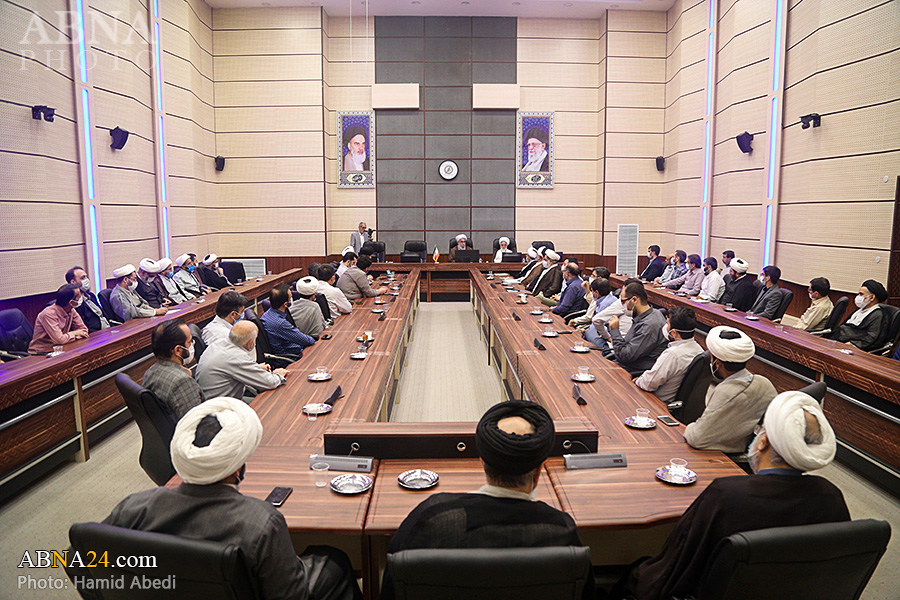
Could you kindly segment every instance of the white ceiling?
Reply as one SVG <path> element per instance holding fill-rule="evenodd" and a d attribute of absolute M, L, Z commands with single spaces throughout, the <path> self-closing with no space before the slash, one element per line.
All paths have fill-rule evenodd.
<path fill-rule="evenodd" d="M 365 16 L 367 7 L 369 16 L 495 16 L 541 18 L 587 19 L 598 18 L 606 9 L 666 11 L 674 4 L 675 0 L 205 0 L 212 8 L 289 7 L 324 6 L 326 13 L 331 16 Z"/>

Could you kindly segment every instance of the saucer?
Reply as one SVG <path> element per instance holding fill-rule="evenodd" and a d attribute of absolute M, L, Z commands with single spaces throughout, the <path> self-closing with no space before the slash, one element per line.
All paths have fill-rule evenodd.
<path fill-rule="evenodd" d="M 571 380 L 578 382 L 592 382 L 596 380 L 596 378 L 593 374 L 589 374 L 586 376 L 582 376 L 579 372 L 571 376 Z"/>
<path fill-rule="evenodd" d="M 558 337 L 559 333 L 555 331 L 552 331 L 548 332 L 542 332 L 541 336 L 550 338 L 557 337 Z"/>
<path fill-rule="evenodd" d="M 531 311 L 530 310 L 530 314 L 538 316 L 543 314 L 543 311 L 539 309 L 535 309 Z"/>
<path fill-rule="evenodd" d="M 365 352 L 354 352 L 349 355 L 351 359 L 356 360 L 363 360 L 367 357 L 367 353 Z"/>
<path fill-rule="evenodd" d="M 308 380 L 313 381 L 326 381 L 332 379 L 333 375 L 329 373 L 326 373 L 322 375 L 318 373 L 310 373 L 307 377 Z"/>
<path fill-rule="evenodd" d="M 432 471 L 423 469 L 412 469 L 403 473 L 398 476 L 398 484 L 407 489 L 418 490 L 422 490 L 431 488 L 438 484 L 439 478 L 438 474 Z"/>
<path fill-rule="evenodd" d="M 669 465 L 665 465 L 665 466 L 658 468 L 655 473 L 657 478 L 665 482 L 676 485 L 689 485 L 695 483 L 697 480 L 697 474 L 691 470 L 686 468 L 677 472 L 672 472 Z"/>
<path fill-rule="evenodd" d="M 586 346 L 584 346 L 580 348 L 576 346 L 572 346 L 574 347 L 570 347 L 570 351 L 577 353 L 588 353 L 590 352 L 590 348 Z"/>
<path fill-rule="evenodd" d="M 371 309 L 371 312 L 380 314 L 385 312 L 385 310 L 383 309 Z"/>
<path fill-rule="evenodd" d="M 302 413 L 309 415 L 320 415 L 330 413 L 334 407 L 332 405 L 325 403 L 311 403 L 313 404 L 308 404 L 302 407 Z"/>
<path fill-rule="evenodd" d="M 352 474 L 346 474 L 338 476 L 331 480 L 330 487 L 335 492 L 348 495 L 361 493 L 366 491 L 372 487 L 373 482 L 373 478 L 357 473 Z"/>
<path fill-rule="evenodd" d="M 655 420 L 649 417 L 639 422 L 637 417 L 631 416 L 624 420 L 625 424 L 630 427 L 636 429 L 651 429 L 656 428 L 657 424 Z"/>
<path fill-rule="evenodd" d="M 738 309 L 731 307 L 732 308 L 726 307 L 723 309 L 727 312 L 737 312 L 738 310 Z"/>
<path fill-rule="evenodd" d="M 756 316 L 752 315 L 749 315 L 745 316 L 745 319 L 751 321 L 757 321 L 760 319 Z"/>
<path fill-rule="evenodd" d="M 538 322 L 543 323 L 549 324 L 553 323 L 552 319 L 546 318 L 548 319 L 541 318 L 543 319 L 539 319 Z"/>

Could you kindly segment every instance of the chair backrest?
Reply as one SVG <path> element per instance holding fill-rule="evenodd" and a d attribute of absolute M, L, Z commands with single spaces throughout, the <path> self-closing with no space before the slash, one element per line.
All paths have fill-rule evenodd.
<path fill-rule="evenodd" d="M 386 248 L 386 244 L 381 241 L 373 241 L 372 243 L 375 249 L 375 254 L 380 262 L 384 262 L 385 258 Z"/>
<path fill-rule="evenodd" d="M 221 261 L 219 263 L 223 270 L 226 279 L 233 283 L 242 282 L 246 280 L 246 275 L 243 263 L 236 261 Z"/>
<path fill-rule="evenodd" d="M 331 320 L 332 318 L 330 307 L 328 303 L 327 298 L 324 294 L 317 292 L 315 296 L 315 301 L 319 306 L 321 310 L 323 316 L 326 321 Z"/>
<path fill-rule="evenodd" d="M 495 254 L 500 249 L 500 245 L 499 238 L 500 237 L 493 239 L 492 246 L 492 253 Z M 508 249 L 512 251 L 512 252 L 516 252 L 517 250 L 515 238 L 506 236 L 509 237 Z"/>
<path fill-rule="evenodd" d="M 158 485 L 163 485 L 176 473 L 171 461 L 169 446 L 175 429 L 175 419 L 163 406 L 155 394 L 136 383 L 127 374 L 121 373 L 115 376 L 116 385 L 139 427 L 142 439 L 142 445 L 139 462 L 144 471 Z"/>
<path fill-rule="evenodd" d="M 881 309 L 884 313 L 881 333 L 875 345 L 875 349 L 879 349 L 889 343 L 892 347 L 900 331 L 900 308 L 886 304 L 881 304 Z"/>
<path fill-rule="evenodd" d="M 499 598 L 514 598 L 518 600 L 581 599 L 589 578 L 593 578 L 589 547 L 561 547 L 504 548 L 430 549 L 407 550 L 388 555 L 387 570 L 396 600 L 495 600 Z"/>
<path fill-rule="evenodd" d="M 256 341 L 257 363 L 265 362 L 265 354 L 273 354 L 273 351 L 264 326 L 257 313 L 250 308 L 246 308 L 244 314 L 244 318 L 255 324 L 258 329 L 258 333 Z"/>
<path fill-rule="evenodd" d="M 800 389 L 799 391 L 807 394 L 819 402 L 820 406 L 823 403 L 827 389 L 827 385 L 823 382 L 816 382 Z"/>
<path fill-rule="evenodd" d="M 33 336 L 33 328 L 21 310 L 17 309 L 8 309 L 0 311 L 0 350 L 9 351 L 27 352 L 28 348 Z"/>
<path fill-rule="evenodd" d="M 824 329 L 835 330 L 841 321 L 849 303 L 849 298 L 842 295 L 834 305 L 832 310 L 825 324 Z"/>
<path fill-rule="evenodd" d="M 425 241 L 421 240 L 409 240 L 404 243 L 404 249 L 401 255 L 401 262 L 424 262 L 427 258 L 427 245 Z"/>
<path fill-rule="evenodd" d="M 194 364 L 199 362 L 200 357 L 207 347 L 202 338 L 202 330 L 196 323 L 192 323 L 188 325 L 194 344 L 195 359 Z"/>
<path fill-rule="evenodd" d="M 466 245 L 467 249 L 476 248 L 472 239 L 472 238 L 467 236 L 467 243 Z M 448 251 L 456 246 L 457 242 L 455 237 L 450 239 Z"/>
<path fill-rule="evenodd" d="M 366 241 L 361 247 L 359 254 L 361 255 L 365 254 L 372 255 L 376 254 L 377 250 L 375 243 L 371 241 Z"/>
<path fill-rule="evenodd" d="M 97 294 L 101 309 L 104 315 L 108 321 L 115 321 L 119 322 L 123 319 L 116 314 L 112 307 L 110 300 L 110 295 L 113 289 L 107 288 L 99 291 Z"/>
<path fill-rule="evenodd" d="M 516 252 L 511 252 L 509 253 L 504 253 L 502 257 L 501 262 L 510 263 L 518 263 L 522 262 L 523 254 Z"/>
<path fill-rule="evenodd" d="M 786 289 L 782 288 L 782 298 L 778 309 L 772 319 L 779 322 L 783 317 L 787 309 L 791 303 L 794 297 L 793 291 Z"/>
<path fill-rule="evenodd" d="M 555 247 L 552 241 L 544 240 L 540 240 L 536 241 L 533 241 L 531 244 L 536 250 L 543 246 L 549 249 L 555 250 Z"/>
<path fill-rule="evenodd" d="M 765 529 L 735 534 L 721 541 L 714 551 L 700 585 L 698 597 L 707 600 L 789 600 L 856 600 L 861 594 L 885 550 L 890 536 L 890 525 L 874 519 Z"/>
<path fill-rule="evenodd" d="M 253 600 L 259 598 L 258 586 L 247 568 L 242 550 L 236 544 L 187 538 L 159 533 L 127 529 L 99 523 L 77 523 L 70 526 L 69 537 L 73 547 L 83 558 L 100 547 L 111 556 L 140 556 L 154 559 L 136 567 L 123 567 L 110 560 L 107 567 L 102 564 L 89 568 L 67 570 L 70 578 L 79 575 L 100 583 L 123 577 L 126 583 L 123 589 L 96 589 L 93 593 L 102 600 L 122 600 L 134 598 L 136 594 L 130 586 L 135 577 L 140 581 L 144 577 L 154 580 L 173 577 L 171 589 L 155 589 L 146 595 L 157 600 L 189 599 L 218 600 Z"/>
<path fill-rule="evenodd" d="M 693 423 L 702 415 L 706 405 L 705 400 L 706 394 L 712 379 L 712 374 L 709 368 L 709 355 L 707 351 L 695 356 L 690 364 L 672 403 L 682 402 L 680 408 L 670 408 L 671 415 L 685 424 Z"/>

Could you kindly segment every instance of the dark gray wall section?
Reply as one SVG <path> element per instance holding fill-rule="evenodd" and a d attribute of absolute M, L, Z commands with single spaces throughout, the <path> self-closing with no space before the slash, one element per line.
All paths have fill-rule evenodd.
<path fill-rule="evenodd" d="M 447 253 L 449 239 L 460 232 L 468 233 L 482 253 L 490 253 L 492 239 L 515 232 L 515 111 L 472 111 L 472 83 L 516 83 L 517 27 L 515 18 L 419 17 L 375 17 L 375 83 L 419 83 L 421 87 L 421 110 L 378 110 L 376 117 L 378 176 L 376 195 L 379 240 L 384 241 L 390 254 L 400 253 L 406 240 L 425 240 L 431 250 L 436 244 L 443 255 Z M 456 162 L 460 171 L 453 181 L 445 181 L 437 174 L 440 162 L 450 159 Z"/>

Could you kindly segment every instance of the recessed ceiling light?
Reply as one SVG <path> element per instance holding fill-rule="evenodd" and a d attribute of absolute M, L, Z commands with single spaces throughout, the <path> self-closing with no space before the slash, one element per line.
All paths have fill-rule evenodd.
<path fill-rule="evenodd" d="M 464 5 L 468 5 L 471 3 L 467 1 L 462 1 L 461 4 Z"/>
<path fill-rule="evenodd" d="M 512 2 L 512 5 L 515 6 L 520 6 L 521 4 L 521 2 Z"/>
<path fill-rule="evenodd" d="M 417 5 L 421 3 L 419 0 L 414 0 L 411 2 L 413 5 Z"/>
<path fill-rule="evenodd" d="M 570 7 L 574 4 L 570 3 L 564 3 L 563 7 Z"/>

